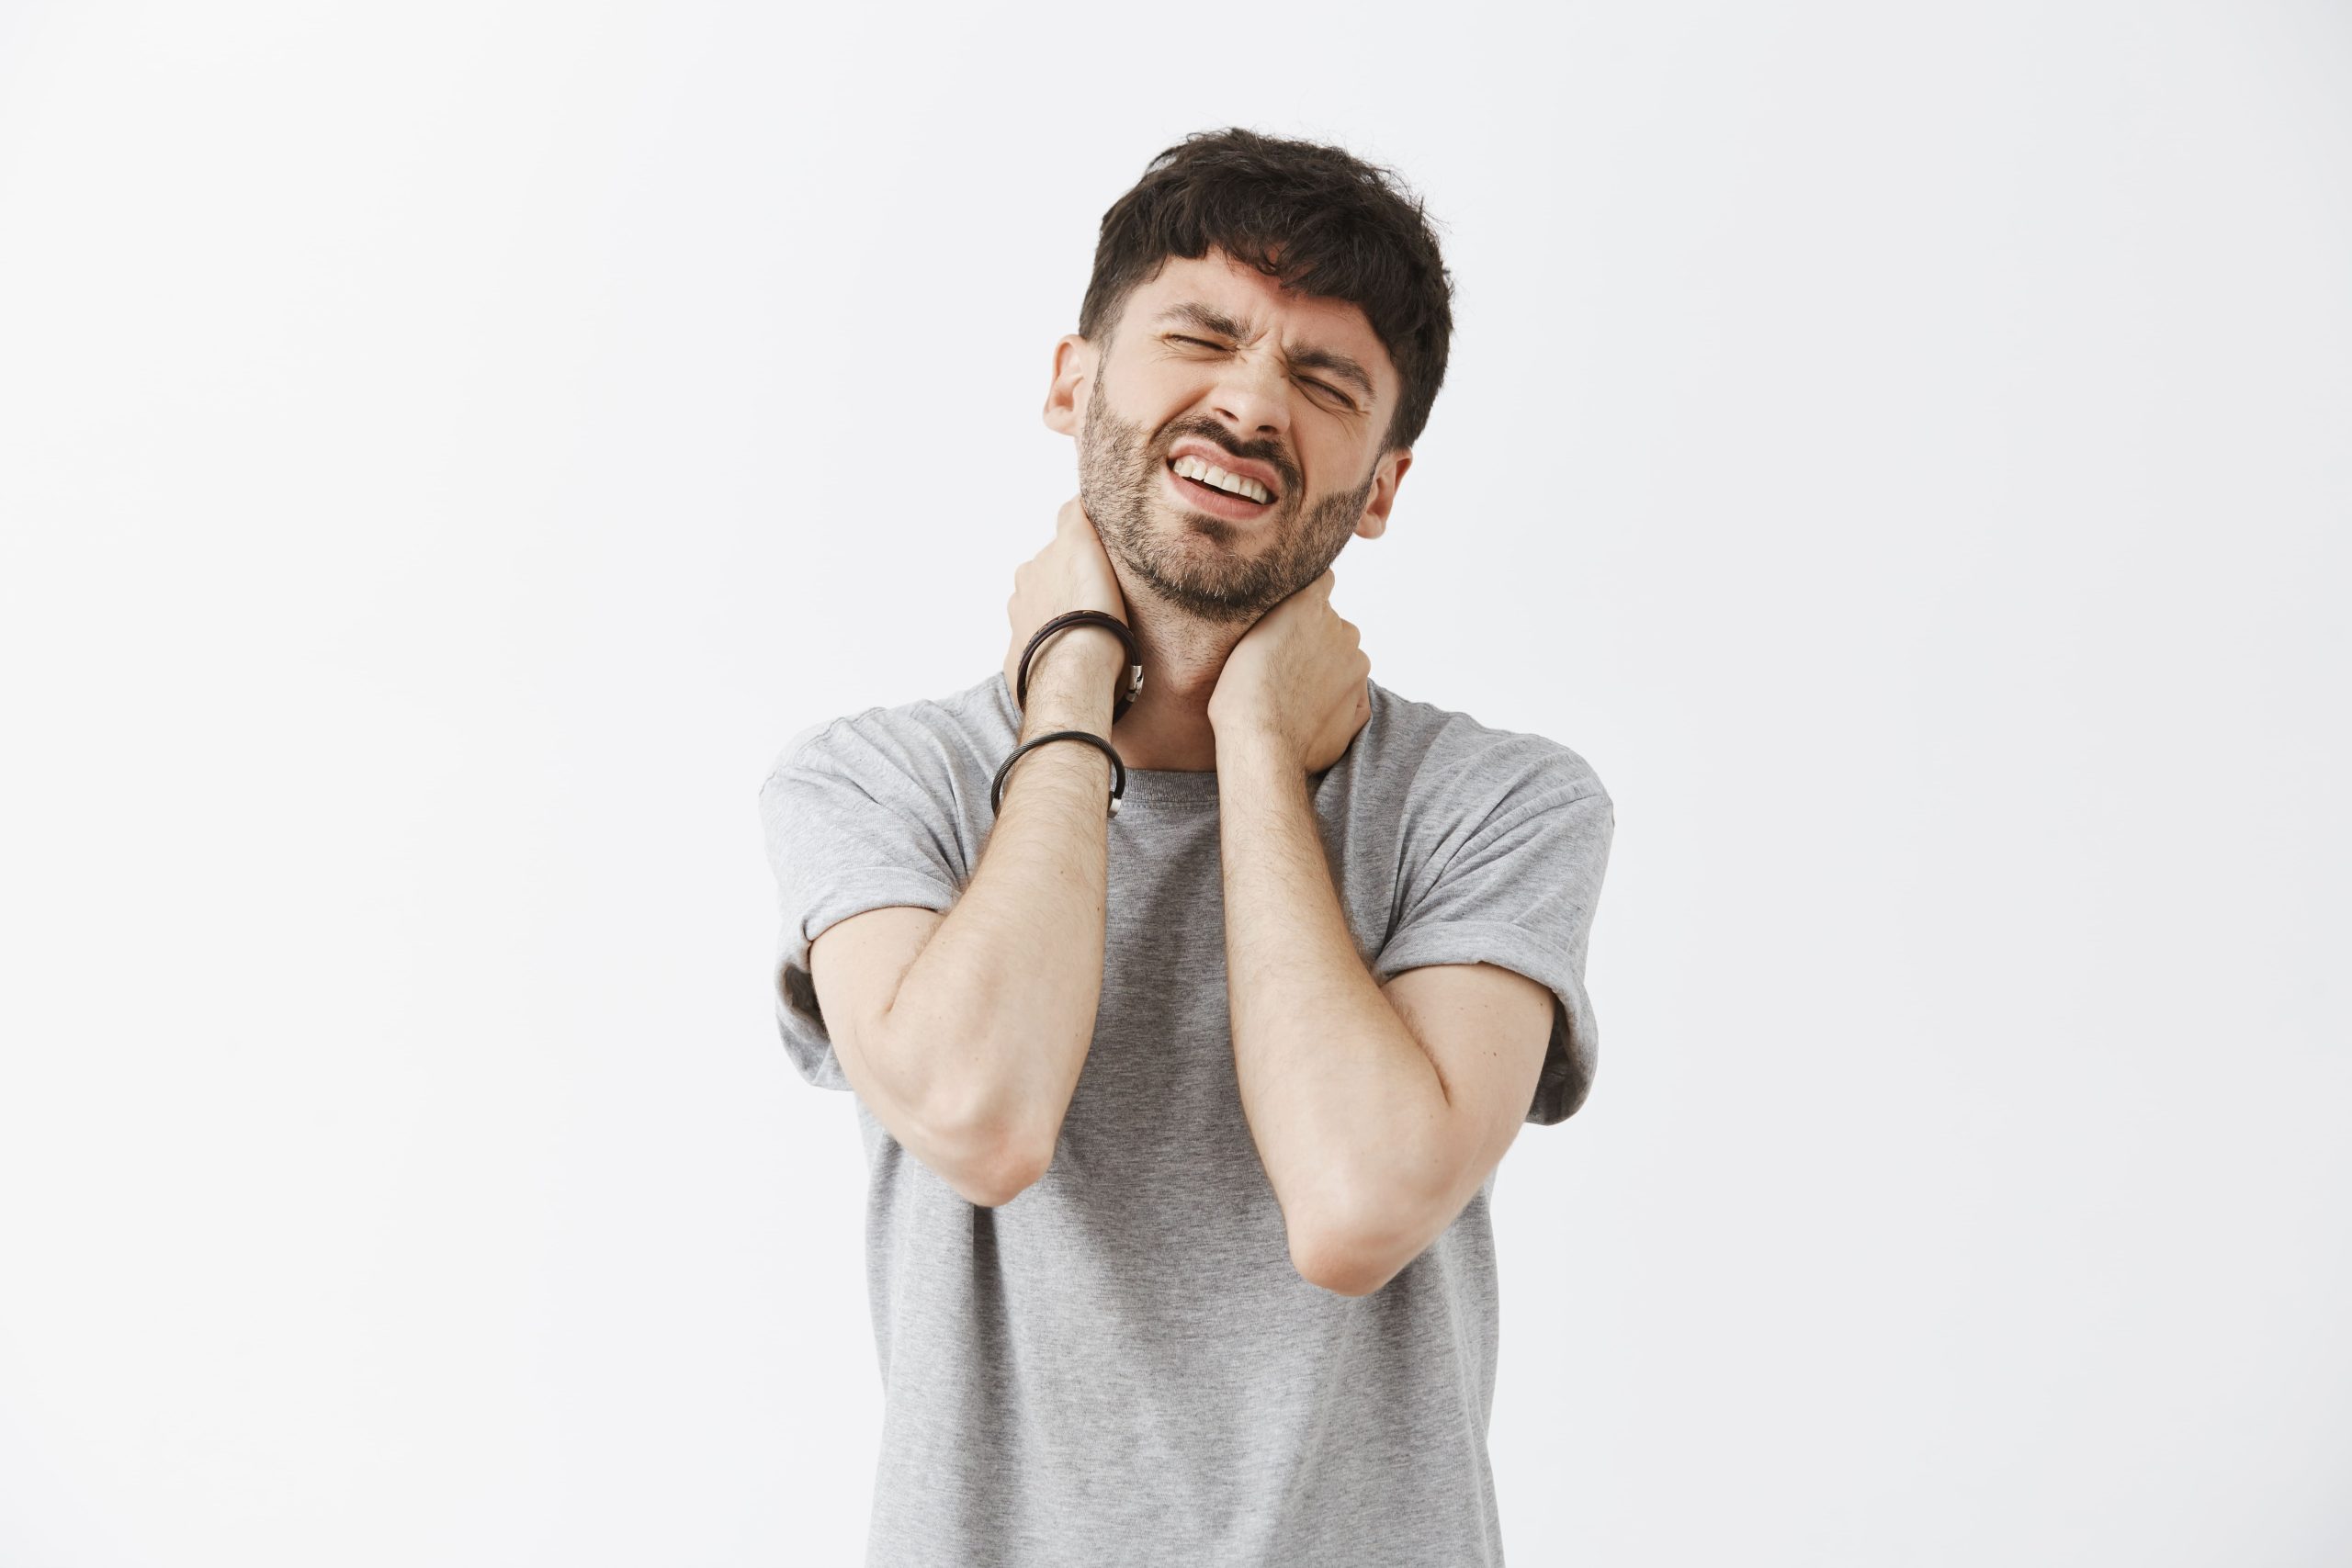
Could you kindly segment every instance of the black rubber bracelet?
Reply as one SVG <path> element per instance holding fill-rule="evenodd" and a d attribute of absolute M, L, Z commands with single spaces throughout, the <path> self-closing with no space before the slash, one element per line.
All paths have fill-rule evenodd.
<path fill-rule="evenodd" d="M 1000 814 L 1001 795 L 1007 774 L 1014 761 L 1027 750 L 1050 741 L 1061 739 L 1079 739 L 1093 744 L 1104 751 L 1111 759 L 1114 772 L 1114 779 L 1110 794 L 1109 813 L 1114 816 L 1117 814 L 1125 780 L 1124 762 L 1114 746 L 1105 739 L 1084 729 L 1065 729 L 1041 734 L 1017 746 L 997 771 L 991 793 L 991 815 Z"/>
<path fill-rule="evenodd" d="M 1033 636 L 1023 652 L 1019 666 L 1016 696 L 1017 705 L 1024 710 L 1031 659 L 1047 637 L 1066 626 L 1081 624 L 1102 626 L 1117 633 L 1125 645 L 1128 661 L 1125 684 L 1114 698 L 1114 723 L 1123 716 L 1140 692 L 1144 672 L 1140 660 L 1138 646 L 1131 628 L 1117 617 L 1102 612 L 1082 610 L 1065 613 L 1046 621 Z"/>

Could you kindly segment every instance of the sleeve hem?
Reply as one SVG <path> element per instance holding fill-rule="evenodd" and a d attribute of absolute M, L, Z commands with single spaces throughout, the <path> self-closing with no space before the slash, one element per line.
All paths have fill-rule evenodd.
<path fill-rule="evenodd" d="M 1512 969 L 1545 986 L 1555 997 L 1553 1031 L 1525 1122 L 1540 1125 L 1557 1124 L 1579 1109 L 1589 1094 L 1597 1067 L 1598 1028 L 1582 980 L 1558 953 L 1524 929 L 1508 921 L 1451 921 L 1412 929 L 1388 943 L 1377 956 L 1374 976 L 1383 982 L 1406 970 L 1435 964 L 1487 963 Z"/>
<path fill-rule="evenodd" d="M 839 889 L 816 901 L 797 923 L 787 927 L 770 977 L 780 1035 L 793 1064 L 806 1080 L 819 1088 L 847 1090 L 851 1087 L 839 1063 L 816 996 L 808 957 L 815 940 L 830 927 L 856 915 L 888 907 L 917 907 L 945 913 L 961 895 L 933 876 L 899 867 L 876 866 L 847 874 Z"/>

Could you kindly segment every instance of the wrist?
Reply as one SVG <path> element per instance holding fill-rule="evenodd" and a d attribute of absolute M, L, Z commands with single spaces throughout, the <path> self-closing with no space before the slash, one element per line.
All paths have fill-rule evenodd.
<path fill-rule="evenodd" d="M 1126 667 L 1126 648 L 1118 634 L 1104 625 L 1076 621 L 1049 633 L 1029 656 L 1029 680 L 1033 691 L 1043 679 L 1062 678 L 1074 667 L 1091 679 L 1093 671 L 1102 671 L 1106 682 Z"/>
<path fill-rule="evenodd" d="M 1301 770 L 1301 764 L 1288 751 L 1282 737 L 1271 728 L 1256 724 L 1232 724 L 1214 730 L 1216 750 L 1216 770 L 1221 776 L 1240 778 L 1280 777 Z"/>
<path fill-rule="evenodd" d="M 1015 690 L 1026 722 L 1043 710 L 1071 716 L 1083 725 L 1105 735 L 1116 711 L 1129 665 L 1126 644 L 1117 632 L 1103 625 L 1076 622 L 1053 630 L 1035 644 L 1027 656 L 1025 695 Z M 1024 722 L 1025 732 L 1045 726 Z M 1102 716 L 1094 717 L 1099 705 Z"/>
<path fill-rule="evenodd" d="M 1055 729 L 1076 728 L 1108 737 L 1112 730 L 1117 677 L 1124 667 L 1124 654 L 1114 640 L 1109 651 L 1091 660 L 1075 658 L 1043 664 L 1044 649 L 1033 659 L 1027 701 L 1022 709 L 1020 731 L 1023 739 Z"/>

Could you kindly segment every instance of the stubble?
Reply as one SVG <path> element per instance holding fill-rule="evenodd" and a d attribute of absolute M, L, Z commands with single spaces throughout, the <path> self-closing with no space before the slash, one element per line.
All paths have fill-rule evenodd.
<path fill-rule="evenodd" d="M 1297 494 L 1286 494 L 1272 513 L 1252 522 L 1235 523 L 1170 502 L 1162 478 L 1166 447 L 1189 432 L 1179 428 L 1158 441 L 1111 411 L 1098 381 L 1089 400 L 1080 445 L 1080 499 L 1108 553 L 1174 610 L 1209 624 L 1248 625 L 1325 572 L 1343 548 L 1363 513 L 1375 482 L 1376 467 L 1355 491 L 1325 497 L 1301 513 Z"/>

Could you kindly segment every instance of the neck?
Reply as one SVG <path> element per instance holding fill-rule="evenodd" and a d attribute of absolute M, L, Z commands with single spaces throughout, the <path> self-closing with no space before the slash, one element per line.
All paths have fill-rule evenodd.
<path fill-rule="evenodd" d="M 1248 630 L 1248 626 L 1209 623 L 1179 612 L 1121 570 L 1122 585 L 1145 674 L 1143 692 L 1113 728 L 1111 739 L 1125 765 L 1132 769 L 1213 773 L 1216 765 L 1216 736 L 1205 712 L 1229 652 Z"/>

